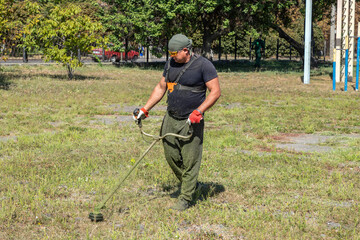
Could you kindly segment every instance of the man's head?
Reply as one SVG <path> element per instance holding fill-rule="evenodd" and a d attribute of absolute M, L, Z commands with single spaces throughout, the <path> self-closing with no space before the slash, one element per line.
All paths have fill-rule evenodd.
<path fill-rule="evenodd" d="M 168 46 L 169 52 L 171 56 L 176 62 L 183 63 L 187 62 L 190 58 L 192 45 L 192 40 L 186 37 L 185 35 L 181 34 L 175 34 L 170 40 Z"/>

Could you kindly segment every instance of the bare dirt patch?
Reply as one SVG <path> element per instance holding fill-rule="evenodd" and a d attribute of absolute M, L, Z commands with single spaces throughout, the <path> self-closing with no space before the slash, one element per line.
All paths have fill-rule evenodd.
<path fill-rule="evenodd" d="M 272 139 L 276 140 L 275 146 L 278 148 L 295 151 L 296 152 L 309 152 L 313 153 L 318 152 L 320 153 L 332 151 L 344 145 L 350 140 L 356 138 L 360 138 L 360 134 L 345 134 L 333 136 L 324 135 L 316 134 L 284 134 L 272 137 Z M 326 143 L 332 143 L 328 145 Z"/>
<path fill-rule="evenodd" d="M 303 134 L 295 133 L 284 133 L 279 135 L 273 136 L 270 137 L 270 138 L 277 141 L 282 141 L 280 142 L 285 141 L 283 142 L 289 141 L 289 138 L 296 137 L 300 136 L 301 135 Z"/>
<path fill-rule="evenodd" d="M 10 140 L 12 140 L 16 141 L 17 139 L 17 137 L 15 136 L 0 136 L 0 142 L 6 142 Z"/>
<path fill-rule="evenodd" d="M 182 225 L 179 229 L 179 231 L 181 235 L 185 235 L 190 234 L 191 236 L 195 236 L 199 239 L 244 239 L 244 237 L 242 236 L 236 236 L 232 234 L 228 227 L 225 226 L 221 224 L 207 224 L 197 225 L 191 224 L 193 225 L 187 225 L 186 221 L 183 221 L 181 225 Z"/>
<path fill-rule="evenodd" d="M 94 120 L 90 120 L 90 124 L 99 124 L 112 125 L 116 123 L 122 124 L 127 123 L 133 123 L 134 121 L 132 116 L 130 115 L 125 115 L 127 116 L 121 115 L 96 115 L 92 118 L 94 118 Z M 151 119 L 156 120 L 162 119 L 162 116 L 153 116 L 155 115 L 151 116 Z"/>
<path fill-rule="evenodd" d="M 129 112 L 130 115 L 134 110 L 136 108 L 141 108 L 138 106 L 133 106 L 135 105 L 130 106 L 117 104 L 112 104 L 108 106 L 110 108 L 114 110 L 112 111 L 119 112 Z M 160 105 L 156 105 L 153 109 L 152 107 L 152 111 L 166 111 L 167 107 L 167 106 Z"/>
<path fill-rule="evenodd" d="M 248 107 L 244 104 L 239 102 L 233 102 L 235 103 L 221 104 L 218 105 L 227 109 L 241 108 L 245 108 Z"/>

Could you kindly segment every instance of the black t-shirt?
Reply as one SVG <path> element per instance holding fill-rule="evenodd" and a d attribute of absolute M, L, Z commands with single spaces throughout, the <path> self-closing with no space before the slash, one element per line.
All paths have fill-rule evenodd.
<path fill-rule="evenodd" d="M 194 92 L 190 90 L 176 90 L 176 89 L 168 94 L 168 107 L 167 109 L 170 115 L 176 118 L 183 119 L 187 119 L 190 113 L 194 110 L 200 106 L 204 101 L 206 97 L 206 91 L 200 92 Z M 203 57 L 199 56 L 182 75 L 178 82 L 179 84 L 190 87 L 197 86 L 204 86 L 206 82 L 207 82 L 217 77 L 217 73 L 215 68 L 213 64 L 207 59 Z M 190 61 L 187 63 L 177 63 L 172 57 L 170 60 L 170 67 L 168 77 L 168 82 L 174 82 L 181 71 Z M 169 60 L 165 65 L 163 76 L 166 77 L 167 70 L 169 62 Z"/>

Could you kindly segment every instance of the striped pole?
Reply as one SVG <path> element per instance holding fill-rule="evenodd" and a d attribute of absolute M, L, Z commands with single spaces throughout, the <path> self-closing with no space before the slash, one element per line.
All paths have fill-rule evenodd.
<path fill-rule="evenodd" d="M 356 83 L 355 90 L 358 91 L 359 81 L 359 63 L 360 47 L 360 39 L 358 36 L 357 41 L 357 56 L 356 71 Z"/>
<path fill-rule="evenodd" d="M 348 79 L 348 64 L 349 66 L 348 59 L 349 52 L 348 45 L 348 40 L 349 40 L 348 36 L 346 36 L 345 41 L 345 73 L 344 71 L 345 76 L 344 89 L 345 93 L 347 91 Z"/>
<path fill-rule="evenodd" d="M 345 51 L 345 76 L 344 89 L 345 93 L 347 91 L 348 79 L 348 54 L 349 50 L 347 48 Z"/>
<path fill-rule="evenodd" d="M 334 48 L 333 51 L 333 91 L 337 90 L 336 89 L 336 48 Z"/>
<path fill-rule="evenodd" d="M 336 20 L 337 20 L 336 29 L 336 39 L 335 43 L 337 51 L 336 58 L 336 66 L 337 64 L 336 73 L 336 78 L 337 82 L 342 82 L 343 78 L 342 79 L 341 73 L 342 63 L 341 65 L 342 59 L 342 48 L 343 48 L 341 43 L 342 41 L 342 31 L 343 21 L 342 23 L 343 17 L 343 0 L 337 0 L 337 8 L 336 6 L 337 11 L 337 15 Z"/>

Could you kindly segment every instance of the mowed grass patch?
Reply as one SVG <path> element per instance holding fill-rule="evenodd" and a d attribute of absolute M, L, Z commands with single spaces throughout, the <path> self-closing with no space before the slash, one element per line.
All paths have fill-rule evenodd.
<path fill-rule="evenodd" d="M 239 62 L 219 70 L 222 96 L 216 105 L 205 114 L 206 124 L 204 148 L 200 180 L 205 186 L 201 200 L 187 211 L 178 213 L 168 210 L 177 195 L 178 183 L 165 161 L 161 144 L 156 145 L 108 203 L 103 211 L 105 222 L 93 223 L 88 219 L 88 214 L 117 184 L 152 141 L 143 141 L 137 126 L 128 118 L 134 108 L 143 106 L 156 83 L 160 80 L 162 70 L 107 66 L 87 66 L 77 71 L 76 80 L 68 81 L 64 68 L 56 66 L 27 66 L 5 67 L 2 74 L 8 88 L 0 88 L 0 201 L 0 239 L 290 239 L 359 239 L 360 168 L 359 139 L 351 138 L 348 134 L 360 134 L 358 92 L 333 91 L 327 67 L 314 70 L 310 85 L 301 84 L 301 72 L 293 69 L 282 70 L 284 63 L 269 62 L 261 72 L 251 72 L 251 65 L 237 66 Z M 329 134 L 335 138 L 320 144 L 334 148 L 328 152 L 298 152 L 277 148 L 276 143 L 286 135 L 306 134 Z M 144 121 L 144 131 L 158 135 L 166 104 L 166 97 L 159 103 L 160 107 L 150 113 L 150 118 Z"/>

